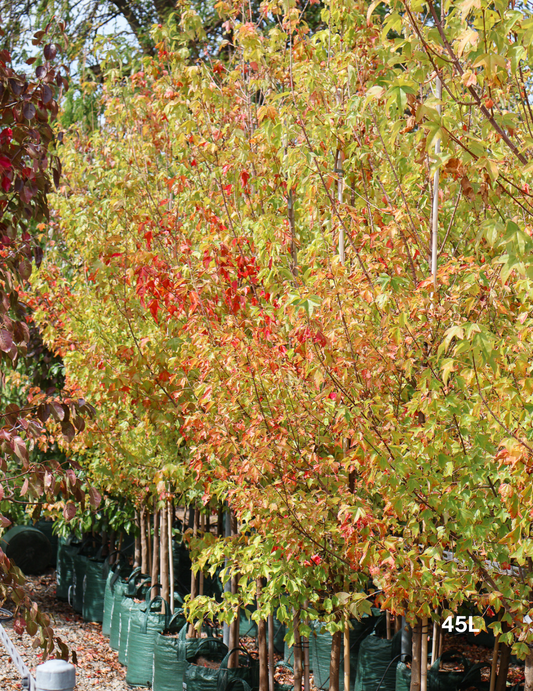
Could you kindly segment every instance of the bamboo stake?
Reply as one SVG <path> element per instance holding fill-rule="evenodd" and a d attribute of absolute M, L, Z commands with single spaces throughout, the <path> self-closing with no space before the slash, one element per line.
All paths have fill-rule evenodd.
<path fill-rule="evenodd" d="M 420 691 L 427 691 L 427 675 L 428 669 L 427 665 L 428 651 L 428 618 L 424 617 L 422 620 L 421 641 L 421 663 L 420 686 Z"/>
<path fill-rule="evenodd" d="M 169 502 L 167 509 L 168 514 L 167 519 L 168 532 L 169 566 L 169 576 L 170 580 L 169 585 L 170 608 L 172 615 L 174 612 L 174 600 L 175 582 L 172 539 L 172 534 L 174 515 L 174 508 L 172 502 Z"/>
<path fill-rule="evenodd" d="M 432 640 L 432 644 L 431 665 L 433 665 L 437 658 L 438 634 L 438 627 L 436 621 L 433 622 Z"/>
<path fill-rule="evenodd" d="M 160 541 L 159 540 L 159 511 L 156 510 L 154 505 L 153 532 L 153 550 L 152 561 L 151 582 L 152 586 L 151 593 L 151 599 L 153 599 L 157 596 L 158 592 L 159 564 Z"/>
<path fill-rule="evenodd" d="M 167 507 L 164 507 L 160 512 L 160 536 L 159 540 L 160 544 L 160 563 L 161 585 L 161 595 L 164 601 L 165 601 L 170 605 L 169 563 L 169 552 L 168 529 L 168 514 Z"/>
<path fill-rule="evenodd" d="M 141 545 L 140 516 L 138 511 L 135 511 L 135 521 L 136 527 L 139 531 L 139 535 L 136 535 L 135 539 L 134 548 L 134 560 L 133 567 L 136 568 L 141 566 Z"/>
<path fill-rule="evenodd" d="M 258 641 L 259 663 L 259 691 L 269 691 L 268 658 L 268 648 L 266 630 L 266 623 L 265 619 L 260 619 L 258 622 Z M 257 606 L 260 607 L 260 599 L 263 585 L 261 576 L 256 579 L 256 596 Z"/>
<path fill-rule="evenodd" d="M 191 567 L 191 601 L 198 595 L 198 580 L 194 572 Z M 194 508 L 193 521 L 193 537 L 196 538 L 198 534 L 199 518 L 199 510 Z M 193 623 L 190 623 L 188 633 L 190 638 L 197 638 L 197 632 L 195 628 Z"/>
<path fill-rule="evenodd" d="M 309 637 L 302 637 L 302 645 L 303 667 L 303 685 L 304 691 L 310 691 L 310 667 L 309 644 Z M 305 600 L 304 605 L 305 610 L 307 611 L 309 607 L 309 603 L 308 600 Z M 309 620 L 306 616 L 304 622 L 308 627 L 309 623 Z"/>
<path fill-rule="evenodd" d="M 146 511 L 143 506 L 140 513 L 140 525 L 141 553 L 141 572 L 144 574 L 148 574 L 148 551 L 147 528 Z"/>
<path fill-rule="evenodd" d="M 338 176 L 337 187 L 337 202 L 340 207 L 343 201 L 344 184 L 343 171 L 343 152 L 339 149 L 337 152 L 335 166 L 335 171 Z M 345 264 L 345 234 L 344 225 L 341 223 L 339 230 L 338 252 L 340 263 Z"/>
<path fill-rule="evenodd" d="M 432 214 L 431 243 L 431 274 L 433 277 L 433 284 L 435 293 L 437 289 L 438 246 L 438 222 L 439 200 L 439 183 L 440 171 L 438 165 L 434 174 L 433 187 Z M 439 102 L 437 106 L 437 111 L 440 116 L 441 108 L 440 101 L 442 97 L 442 84 L 439 76 L 436 77 L 436 96 Z M 441 142 L 438 136 L 435 143 L 435 154 L 439 154 L 441 149 L 440 146 Z"/>
<path fill-rule="evenodd" d="M 303 670 L 302 661 L 302 649 L 301 638 L 299 630 L 300 622 L 299 612 L 293 609 L 293 620 L 294 642 L 294 667 L 293 665 L 294 673 L 294 691 L 301 691 L 302 685 Z"/>

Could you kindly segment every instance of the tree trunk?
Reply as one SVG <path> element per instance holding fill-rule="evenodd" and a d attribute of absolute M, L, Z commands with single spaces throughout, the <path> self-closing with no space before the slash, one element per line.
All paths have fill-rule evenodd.
<path fill-rule="evenodd" d="M 301 691 L 302 685 L 303 669 L 301 636 L 299 631 L 300 621 L 299 612 L 293 609 L 293 620 L 294 642 L 293 654 L 294 656 L 294 691 Z"/>
<path fill-rule="evenodd" d="M 148 574 L 149 561 L 148 554 L 148 530 L 147 525 L 146 510 L 142 507 L 140 515 L 140 529 L 141 551 L 141 572 L 144 574 Z"/>
<path fill-rule="evenodd" d="M 170 606 L 169 587 L 169 552 L 168 529 L 168 514 L 167 507 L 164 507 L 160 512 L 160 563 L 161 585 L 161 595 L 164 601 L 166 601 Z"/>
<path fill-rule="evenodd" d="M 410 691 L 420 691 L 421 687 L 421 681 L 420 677 L 421 667 L 421 631 L 420 620 L 416 624 L 413 628 L 412 635 L 412 653 L 411 676 L 411 680 Z"/>
<path fill-rule="evenodd" d="M 137 530 L 140 533 L 135 537 L 134 550 L 134 560 L 133 567 L 135 568 L 140 567 L 142 563 L 141 554 L 141 531 L 139 511 L 135 511 L 135 522 Z"/>
<path fill-rule="evenodd" d="M 151 595 L 151 599 L 154 599 L 158 594 L 159 589 L 158 587 L 159 565 L 159 549 L 160 545 L 159 536 L 159 518 L 160 512 L 154 509 L 153 528 L 153 548 L 152 561 L 151 582 L 152 586 Z"/>
<path fill-rule="evenodd" d="M 506 687 L 511 651 L 511 646 L 505 644 L 501 644 L 500 664 L 499 665 L 498 675 L 496 680 L 495 691 L 505 691 Z"/>
<path fill-rule="evenodd" d="M 497 675 L 498 656 L 499 650 L 499 634 L 495 639 L 493 650 L 492 663 L 491 667 L 490 680 L 489 691 L 493 691 L 495 690 Z"/>
<path fill-rule="evenodd" d="M 233 648 L 238 647 L 239 643 L 240 608 L 237 608 L 234 620 L 233 621 L 230 626 L 230 649 Z M 232 535 L 236 535 L 238 531 L 236 516 L 230 511 L 229 515 L 230 517 L 230 530 Z M 230 657 L 228 663 L 228 667 L 235 668 L 239 668 L 239 656 L 237 652 Z M 237 594 L 238 590 L 238 580 L 236 574 L 231 581 L 231 590 L 232 594 Z"/>
<path fill-rule="evenodd" d="M 330 670 L 329 691 L 339 691 L 340 683 L 340 666 L 342 642 L 343 634 L 341 630 L 332 635 L 332 644 L 330 662 Z"/>
<path fill-rule="evenodd" d="M 258 641 L 259 663 L 259 691 L 268 691 L 269 682 L 268 677 L 268 651 L 266 629 L 266 622 L 263 618 L 258 621 Z M 258 608 L 263 585 L 261 576 L 256 579 L 256 598 Z"/>
<path fill-rule="evenodd" d="M 303 670 L 303 685 L 304 691 L 310 691 L 310 668 L 309 645 L 309 637 L 302 637 L 302 648 Z M 309 608 L 309 603 L 307 599 L 304 603 L 305 610 L 307 611 Z M 304 621 L 305 625 L 309 626 L 309 619 L 306 617 Z"/>
<path fill-rule="evenodd" d="M 533 691 L 533 649 L 530 648 L 529 652 L 525 659 L 525 676 L 524 691 Z"/>
<path fill-rule="evenodd" d="M 345 691 L 349 691 L 350 687 L 350 646 L 349 625 L 348 620 L 346 617 L 344 628 L 343 642 L 344 652 L 344 687 Z M 388 622 L 390 630 L 390 616 Z"/>
<path fill-rule="evenodd" d="M 109 537 L 109 554 L 111 555 L 110 559 L 110 563 L 113 564 L 117 561 L 115 551 L 115 537 L 116 535 L 115 530 L 111 530 Z"/>
<path fill-rule="evenodd" d="M 268 620 L 268 673 L 269 691 L 274 691 L 274 619 L 273 615 L 269 615 Z"/>
<path fill-rule="evenodd" d="M 152 558 L 153 554 L 152 549 L 152 517 L 149 512 L 147 515 L 147 532 L 148 554 L 148 569 L 147 573 L 151 576 L 152 572 L 152 563 L 153 565 Z"/>

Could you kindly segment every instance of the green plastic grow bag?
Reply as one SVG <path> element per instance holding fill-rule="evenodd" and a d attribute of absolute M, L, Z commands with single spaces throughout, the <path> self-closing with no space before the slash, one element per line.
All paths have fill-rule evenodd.
<path fill-rule="evenodd" d="M 257 691 L 259 688 L 259 661 L 252 658 L 244 648 L 237 647 L 228 652 L 217 671 L 217 684 L 216 691 L 226 691 L 229 684 L 236 679 L 244 680 L 252 689 Z M 237 651 L 244 652 L 244 657 L 239 654 L 239 667 L 235 668 L 228 668 L 228 662 L 232 653 Z"/>
<path fill-rule="evenodd" d="M 219 668 L 210 668 L 197 663 L 198 658 L 202 657 L 221 666 L 227 655 L 228 651 L 224 644 L 215 647 L 209 639 L 197 639 L 200 641 L 195 652 L 194 656 L 189 655 L 183 678 L 183 691 L 217 691 L 219 672 Z"/>
<path fill-rule="evenodd" d="M 104 593 L 104 607 L 102 625 L 102 633 L 107 636 L 109 636 L 111 631 L 111 623 L 114 605 L 114 592 L 120 576 L 120 565 L 114 570 L 110 570 L 107 575 Z"/>
<path fill-rule="evenodd" d="M 57 583 L 56 590 L 56 598 L 66 601 L 68 599 L 69 589 L 73 582 L 73 568 L 72 555 L 78 551 L 79 546 L 68 544 L 64 539 L 60 538 L 58 544 L 56 570 L 56 579 Z"/>
<path fill-rule="evenodd" d="M 379 685 L 380 691 L 395 691 L 396 683 L 396 668 L 399 661 L 401 646 L 401 631 L 396 633 L 392 640 L 380 639 L 374 632 L 365 638 L 360 645 L 357 663 L 357 669 L 355 681 L 355 691 L 376 691 Z"/>
<path fill-rule="evenodd" d="M 24 525 L 20 525 L 11 528 L 6 532 L 0 540 L 0 546 L 8 558 L 13 561 L 18 568 L 25 574 L 40 574 L 48 567 L 52 559 L 52 548 L 50 542 L 44 533 L 33 527 Z"/>
<path fill-rule="evenodd" d="M 143 608 L 132 610 L 130 618 L 127 657 L 127 666 L 126 683 L 132 686 L 150 687 L 153 679 L 153 661 L 155 642 L 157 635 L 166 629 L 169 623 L 168 603 L 158 596 L 147 603 L 143 603 Z M 162 606 L 165 611 L 164 615 L 159 612 Z"/>
<path fill-rule="evenodd" d="M 183 678 L 184 664 L 178 657 L 178 638 L 175 636 L 168 636 L 163 633 L 159 633 L 156 637 L 154 647 L 153 674 L 152 687 L 154 691 L 173 691 L 180 690 Z M 173 633 L 179 631 L 186 626 L 186 622 L 182 612 L 176 612 L 166 632 Z"/>
<path fill-rule="evenodd" d="M 427 685 L 428 691 L 456 691 L 473 687 L 480 689 L 487 685 L 481 679 L 481 668 L 490 667 L 489 663 L 478 663 L 473 665 L 457 651 L 448 650 L 439 658 L 435 662 L 428 671 Z M 411 682 L 411 670 L 404 662 L 399 662 L 396 668 L 396 680 L 395 691 L 409 691 Z M 452 671 L 439 671 L 441 662 L 452 662 L 452 661 L 461 663 L 465 670 L 460 672 Z"/>
<path fill-rule="evenodd" d="M 146 608 L 146 603 L 144 602 L 137 603 L 134 599 L 128 596 L 123 596 L 120 605 L 120 615 L 118 657 L 119 663 L 123 665 L 127 665 L 127 659 L 131 614 L 136 610 L 141 610 Z"/>
<path fill-rule="evenodd" d="M 129 593 L 134 594 L 137 586 L 137 582 L 139 578 L 148 578 L 140 573 L 141 569 L 137 566 L 126 579 L 118 578 L 114 585 L 113 598 L 113 604 L 111 613 L 110 632 L 110 647 L 115 651 L 119 649 L 120 633 L 120 605 L 124 594 Z"/>
<path fill-rule="evenodd" d="M 103 573 L 104 562 L 89 559 L 86 563 L 85 573 L 83 587 L 83 609 L 82 614 L 84 621 L 95 622 L 102 622 L 103 616 L 105 588 L 106 582 Z"/>

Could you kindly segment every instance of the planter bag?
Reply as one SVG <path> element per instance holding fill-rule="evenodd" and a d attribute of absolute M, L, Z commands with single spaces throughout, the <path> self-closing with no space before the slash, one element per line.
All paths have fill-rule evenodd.
<path fill-rule="evenodd" d="M 73 582 L 69 589 L 69 594 L 68 601 L 74 611 L 81 614 L 83 610 L 83 583 L 85 575 L 88 559 L 87 557 L 80 554 L 75 554 L 72 556 L 73 572 Z"/>
<path fill-rule="evenodd" d="M 314 623 L 313 629 L 309 639 L 310 659 L 310 666 L 313 671 L 315 686 L 321 689 L 328 689 L 330 678 L 330 664 L 332 641 L 332 636 L 328 631 L 321 632 L 321 623 Z M 370 634 L 377 624 L 375 617 L 365 617 L 360 620 L 351 620 L 350 639 L 350 686 L 353 690 L 357 674 L 357 664 L 360 647 L 364 639 Z M 339 679 L 339 691 L 344 691 L 344 640 L 341 647 L 341 657 Z"/>
<path fill-rule="evenodd" d="M 153 679 L 153 661 L 155 642 L 157 635 L 166 629 L 169 624 L 170 619 L 167 602 L 159 596 L 144 604 L 142 609 L 133 609 L 130 616 L 127 655 L 127 666 L 126 683 L 132 686 L 150 687 Z M 164 615 L 159 611 L 163 605 Z"/>
<path fill-rule="evenodd" d="M 106 582 L 103 573 L 104 563 L 92 560 L 87 560 L 86 565 L 83 587 L 83 609 L 82 614 L 84 621 L 95 622 L 102 622 L 103 616 L 105 588 Z"/>
<path fill-rule="evenodd" d="M 159 633 L 156 637 L 154 647 L 153 676 L 152 685 L 153 691 L 179 691 L 183 682 L 184 662 L 178 658 L 178 646 L 179 642 L 177 637 L 170 637 Z M 187 626 L 183 613 L 181 611 L 175 613 L 169 625 L 169 630 L 173 632 Z"/>
<path fill-rule="evenodd" d="M 58 542 L 57 556 L 56 577 L 57 582 L 56 591 L 56 598 L 67 601 L 69 589 L 73 582 L 73 572 L 72 555 L 78 551 L 78 546 L 69 544 L 64 540 L 61 537 Z"/>
<path fill-rule="evenodd" d="M 146 603 L 150 601 L 150 581 L 147 580 L 138 585 L 137 590 L 134 596 L 123 594 L 119 608 L 119 633 L 118 656 L 119 663 L 125 666 L 127 663 L 127 656 L 130 628 L 131 613 L 137 610 L 144 610 L 146 607 Z M 144 598 L 144 602 L 135 603 L 135 598 L 140 599 Z"/>
<path fill-rule="evenodd" d="M 140 573 L 141 569 L 138 567 L 131 572 L 128 578 L 124 579 L 118 578 L 114 585 L 113 598 L 113 605 L 111 614 L 110 631 L 110 647 L 116 651 L 119 649 L 120 634 L 120 605 L 123 597 L 126 592 L 130 592 L 137 579 L 141 577 L 146 578 Z"/>
<path fill-rule="evenodd" d="M 252 691 L 258 691 L 259 687 L 259 661 L 252 658 L 247 651 L 243 648 L 238 647 L 230 650 L 222 662 L 218 670 L 218 682 L 217 691 L 227 691 L 228 684 L 236 679 L 243 680 L 251 687 Z M 237 651 L 243 652 L 245 656 L 239 656 L 239 667 L 230 669 L 227 667 L 231 654 Z"/>
<path fill-rule="evenodd" d="M 290 691 L 294 688 L 294 684 L 286 683 L 284 684 L 280 683 L 274 679 L 274 687 L 275 691 Z M 294 671 L 292 665 L 282 661 L 280 661 L 274 664 L 274 668 L 276 669 L 281 667 L 288 670 L 293 674 Z"/>
<path fill-rule="evenodd" d="M 41 531 L 48 539 L 52 548 L 52 552 L 50 561 L 50 565 L 56 567 L 58 546 L 59 543 L 58 536 L 53 532 L 54 522 L 53 520 L 45 520 L 43 519 L 36 522 L 33 527 Z"/>
<path fill-rule="evenodd" d="M 114 594 L 116 586 L 119 581 L 120 575 L 122 571 L 122 564 L 118 564 L 115 568 L 111 569 L 107 575 L 104 593 L 104 605 L 102 625 L 102 633 L 107 636 L 109 636 L 111 631 L 111 624 L 114 605 Z"/>
<path fill-rule="evenodd" d="M 185 674 L 188 664 L 188 660 L 192 660 L 197 656 L 199 647 L 202 646 L 202 649 L 206 654 L 217 653 L 227 654 L 228 649 L 221 639 L 212 637 L 210 638 L 187 638 L 188 623 L 184 625 L 180 630 L 178 638 L 172 640 L 176 642 L 172 645 L 175 647 L 177 660 L 175 681 L 173 691 L 181 691 Z"/>
<path fill-rule="evenodd" d="M 480 663 L 472 665 L 458 651 L 450 650 L 443 653 L 428 670 L 428 676 L 427 685 L 428 691 L 457 691 L 474 687 L 481 691 L 488 684 L 481 681 L 481 668 L 490 667 L 489 663 Z M 409 691 L 411 682 L 411 670 L 405 663 L 401 662 L 396 667 L 396 691 Z M 439 671 L 441 662 L 453 662 L 461 662 L 465 671 Z"/>
<path fill-rule="evenodd" d="M 196 649 L 194 656 L 188 655 L 182 685 L 183 691 L 217 691 L 219 672 L 219 668 L 211 668 L 196 664 L 197 657 L 203 657 L 212 662 L 220 663 L 220 667 L 227 656 L 227 649 L 224 644 L 215 646 L 212 642 L 207 639 L 196 639 L 200 642 Z M 206 646 L 201 642 L 205 640 Z"/>
<path fill-rule="evenodd" d="M 354 691 L 376 691 L 379 685 L 380 691 L 395 691 L 396 685 L 396 669 L 401 653 L 401 631 L 394 635 L 392 640 L 381 639 L 373 633 L 365 638 L 360 645 L 357 663 L 357 668 Z"/>
<path fill-rule="evenodd" d="M 45 534 L 36 528 L 24 525 L 21 525 L 10 528 L 0 539 L 0 546 L 8 558 L 14 561 L 15 565 L 25 574 L 42 574 L 52 561 L 52 548 L 50 542 Z"/>

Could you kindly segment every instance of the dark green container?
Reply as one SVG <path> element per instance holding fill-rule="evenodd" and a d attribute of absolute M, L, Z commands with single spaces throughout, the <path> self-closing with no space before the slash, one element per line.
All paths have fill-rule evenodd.
<path fill-rule="evenodd" d="M 205 645 L 201 639 L 194 656 L 189 655 L 183 678 L 183 691 L 217 691 L 219 676 L 219 668 L 210 668 L 197 664 L 198 657 L 202 657 L 212 662 L 219 663 L 219 667 L 226 658 L 228 652 L 225 645 L 221 646 L 217 649 L 213 647 L 212 642 L 204 638 Z"/>
<path fill-rule="evenodd" d="M 487 663 L 478 663 L 473 665 L 456 650 L 448 650 L 439 658 L 435 662 L 428 671 L 427 685 L 428 691 L 456 691 L 473 688 L 481 689 L 487 684 L 481 681 L 481 668 L 492 666 Z M 411 670 L 403 662 L 399 662 L 396 668 L 396 678 L 395 691 L 409 691 L 411 683 Z M 441 662 L 453 662 L 463 664 L 464 671 L 459 672 L 453 671 L 439 671 Z"/>
<path fill-rule="evenodd" d="M 88 559 L 86 565 L 83 589 L 83 609 L 82 614 L 84 621 L 93 622 L 102 622 L 103 618 L 105 588 L 106 582 L 103 573 L 104 562 Z"/>
<path fill-rule="evenodd" d="M 42 532 L 48 539 L 51 545 L 52 553 L 50 561 L 50 565 L 55 567 L 56 566 L 59 537 L 55 534 L 54 535 L 53 529 L 55 522 L 52 520 L 45 520 L 43 519 L 34 524 L 34 527 Z"/>
<path fill-rule="evenodd" d="M 22 525 L 13 527 L 6 532 L 0 540 L 0 546 L 8 558 L 13 561 L 18 568 L 25 574 L 42 574 L 50 564 L 52 559 L 52 548 L 50 542 L 44 533 L 36 528 L 30 526 Z"/>
<path fill-rule="evenodd" d="M 179 642 L 177 636 L 170 636 L 159 633 L 156 637 L 154 647 L 153 676 L 152 685 L 153 691 L 174 691 L 181 688 L 183 677 L 184 665 L 178 657 L 178 648 Z M 182 611 L 175 613 L 166 632 L 169 633 L 174 633 L 186 627 L 186 622 Z"/>
<path fill-rule="evenodd" d="M 72 555 L 78 551 L 80 546 L 68 544 L 66 540 L 60 537 L 58 544 L 56 570 L 56 579 L 57 583 L 56 590 L 56 598 L 67 601 L 70 587 L 73 583 L 73 568 Z"/>
<path fill-rule="evenodd" d="M 110 570 L 107 576 L 104 591 L 104 607 L 102 625 L 102 633 L 107 636 L 109 636 L 111 631 L 111 623 L 114 604 L 114 594 L 115 586 L 119 580 L 120 572 L 119 570 Z"/>
<path fill-rule="evenodd" d="M 146 579 L 147 577 L 141 574 L 141 569 L 137 566 L 126 579 L 118 578 L 114 585 L 113 596 L 113 604 L 111 613 L 110 632 L 110 647 L 116 651 L 119 649 L 120 635 L 120 606 L 123 596 L 128 593 L 133 595 L 138 585 L 138 580 L 142 578 Z"/>
<path fill-rule="evenodd" d="M 168 604 L 159 596 L 147 603 L 143 603 L 142 609 L 136 609 L 132 610 L 130 618 L 127 657 L 127 664 L 126 683 L 132 686 L 150 687 L 153 679 L 153 659 L 156 636 L 163 631 L 169 624 L 170 619 L 168 611 Z M 160 613 L 162 605 L 164 609 L 164 614 Z"/>
<path fill-rule="evenodd" d="M 236 679 L 243 680 L 251 687 L 252 691 L 258 691 L 259 687 L 259 661 L 252 658 L 247 651 L 243 648 L 238 647 L 230 650 L 222 662 L 218 670 L 216 691 L 226 691 L 228 685 Z M 229 669 L 227 664 L 232 653 L 237 651 L 241 652 L 245 655 L 239 655 L 239 667 Z"/>
<path fill-rule="evenodd" d="M 399 662 L 401 647 L 401 630 L 391 640 L 381 639 L 374 632 L 365 638 L 360 645 L 357 663 L 357 670 L 355 682 L 355 691 L 375 691 L 379 685 L 380 691 L 396 691 L 396 668 Z"/>
<path fill-rule="evenodd" d="M 118 658 L 120 664 L 125 666 L 127 663 L 128 646 L 130 629 L 130 621 L 132 612 L 136 610 L 140 610 L 146 607 L 146 602 L 135 602 L 134 598 L 124 595 L 122 598 L 120 606 L 120 614 Z"/>

